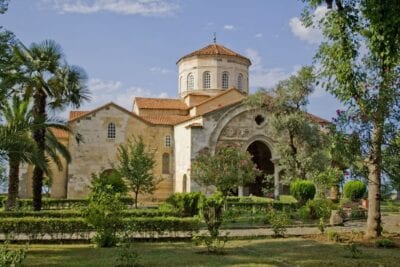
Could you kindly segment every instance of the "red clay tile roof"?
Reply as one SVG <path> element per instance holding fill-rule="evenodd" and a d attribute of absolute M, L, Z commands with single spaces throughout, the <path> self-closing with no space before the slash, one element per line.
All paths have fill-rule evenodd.
<path fill-rule="evenodd" d="M 307 113 L 308 117 L 315 122 L 319 124 L 330 124 L 331 122 L 315 115 L 310 113 Z"/>
<path fill-rule="evenodd" d="M 67 138 L 69 137 L 69 133 L 68 132 L 61 129 L 51 128 L 50 131 L 58 138 Z"/>
<path fill-rule="evenodd" d="M 138 107 L 140 109 L 169 109 L 180 110 L 184 110 L 188 109 L 188 107 L 182 100 L 178 99 L 155 98 L 150 98 L 136 97 L 135 99 L 135 103 Z"/>
<path fill-rule="evenodd" d="M 170 115 L 142 115 L 141 118 L 150 123 L 160 125 L 174 125 L 191 118 L 190 116 Z"/>
<path fill-rule="evenodd" d="M 251 65 L 251 60 L 246 57 L 235 52 L 224 46 L 219 44 L 214 43 L 188 54 L 179 59 L 178 62 L 182 60 L 183 59 L 194 56 L 206 56 L 213 55 L 218 56 L 218 55 L 222 56 L 237 57 L 245 60 L 248 61 L 249 65 Z"/>
<path fill-rule="evenodd" d="M 81 117 L 85 115 L 91 111 L 70 111 L 69 118 L 69 120 L 73 120 L 79 117 Z"/>

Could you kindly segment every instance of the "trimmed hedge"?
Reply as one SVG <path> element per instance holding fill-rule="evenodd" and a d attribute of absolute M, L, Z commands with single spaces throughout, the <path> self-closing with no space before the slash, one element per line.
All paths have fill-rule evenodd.
<path fill-rule="evenodd" d="M 183 213 L 184 216 L 194 216 L 199 214 L 202 207 L 205 196 L 200 192 L 193 192 L 189 193 L 176 193 L 170 196 L 166 201 L 166 203 L 172 205 L 174 208 Z"/>
<path fill-rule="evenodd" d="M 313 199 L 315 195 L 316 191 L 316 187 L 315 186 L 311 181 L 305 180 L 294 180 L 290 185 L 290 191 L 291 195 L 295 197 L 298 201 L 300 205 L 304 205 L 307 201 Z"/>
<path fill-rule="evenodd" d="M 80 208 L 87 205 L 89 200 L 85 199 L 59 199 L 47 198 L 43 198 L 42 201 L 42 210 L 46 210 L 73 209 Z M 33 206 L 33 200 L 31 199 L 18 199 L 17 203 L 17 207 L 18 209 L 27 210 L 32 210 Z M 133 205 L 134 203 L 134 199 L 129 197 L 125 197 L 121 200 L 127 205 Z M 7 198 L 4 198 L 2 202 L 2 203 L 4 207 L 6 200 L 7 202 Z"/>
<path fill-rule="evenodd" d="M 26 234 L 33 238 L 41 237 L 47 234 L 80 234 L 90 232 L 95 230 L 82 218 L 44 218 L 27 217 L 23 218 L 4 218 L 0 220 L 0 233 L 7 234 Z M 157 217 L 149 218 L 137 218 L 126 218 L 122 220 L 121 224 L 114 226 L 121 231 L 142 232 L 150 231 L 151 232 L 178 231 L 195 231 L 199 230 L 201 222 L 196 218 Z"/>
<path fill-rule="evenodd" d="M 352 200 L 353 201 L 357 201 L 361 199 L 364 195 L 366 192 L 366 185 L 362 181 L 354 180 L 353 181 L 349 181 L 345 184 L 343 189 L 345 197 Z"/>
<path fill-rule="evenodd" d="M 228 208 L 229 211 L 229 208 L 253 210 L 267 210 L 272 207 L 273 209 L 280 210 L 292 210 L 296 209 L 296 203 L 284 203 L 277 201 L 269 203 L 257 202 L 227 202 Z"/>
<path fill-rule="evenodd" d="M 33 211 L 18 211 L 0 212 L 0 218 L 21 218 L 25 217 L 46 218 L 80 218 L 82 215 L 79 210 L 46 210 L 37 212 Z M 162 211 L 155 209 L 133 209 L 131 210 L 127 210 L 123 212 L 124 218 L 137 217 L 144 217 L 148 218 L 155 217 L 182 217 L 181 213 L 174 211 Z"/>

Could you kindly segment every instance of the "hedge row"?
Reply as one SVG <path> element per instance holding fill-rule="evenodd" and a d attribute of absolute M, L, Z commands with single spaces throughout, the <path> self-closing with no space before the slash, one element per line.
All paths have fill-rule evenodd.
<path fill-rule="evenodd" d="M 285 210 L 283 209 L 289 210 L 293 210 L 297 207 L 296 203 L 285 203 L 276 201 L 276 202 L 267 203 L 257 202 L 229 202 L 227 203 L 228 207 L 228 209 L 233 208 L 239 209 L 258 210 L 267 210 L 271 208 L 278 210 Z"/>
<path fill-rule="evenodd" d="M 42 201 L 42 209 L 46 210 L 63 209 L 72 209 L 82 207 L 87 205 L 89 200 L 85 199 L 59 199 L 47 198 L 43 198 Z M 33 200 L 31 199 L 18 199 L 17 203 L 17 207 L 18 209 L 27 210 L 32 210 L 33 204 Z M 127 205 L 132 205 L 135 203 L 134 202 L 133 198 L 127 197 L 121 199 Z M 2 206 L 5 206 L 5 204 L 7 200 L 5 197 L 2 201 Z"/>
<path fill-rule="evenodd" d="M 0 218 L 21 218 L 25 217 L 48 218 L 77 218 L 81 217 L 81 212 L 78 210 L 45 210 L 37 212 L 33 211 L 18 211 L 0 212 Z M 134 209 L 130 210 L 127 210 L 122 213 L 124 213 L 123 218 L 134 217 L 144 217 L 148 218 L 153 217 L 183 217 L 181 213 L 174 211 L 163 211 L 155 209 Z"/>
<path fill-rule="evenodd" d="M 32 237 L 36 237 L 61 233 L 62 234 L 79 234 L 95 230 L 82 218 L 42 218 L 26 217 L 24 218 L 4 218 L 0 220 L 0 233 L 7 234 L 26 234 Z M 153 232 L 176 231 L 197 231 L 200 227 L 200 221 L 195 218 L 158 217 L 151 218 L 127 218 L 122 220 L 120 224 L 114 226 L 121 231 L 142 232 L 153 231 Z"/>

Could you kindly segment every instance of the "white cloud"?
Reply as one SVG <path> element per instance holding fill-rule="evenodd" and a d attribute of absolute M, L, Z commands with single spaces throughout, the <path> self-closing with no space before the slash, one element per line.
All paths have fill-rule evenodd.
<path fill-rule="evenodd" d="M 224 25 L 223 29 L 228 31 L 232 31 L 236 30 L 235 26 L 233 25 Z"/>
<path fill-rule="evenodd" d="M 287 78 L 291 75 L 295 73 L 300 68 L 299 64 L 294 66 L 291 72 L 289 72 L 282 68 L 266 68 L 263 64 L 261 57 L 256 50 L 250 49 L 246 49 L 245 53 L 248 58 L 253 62 L 250 68 L 250 87 L 254 88 L 258 88 L 262 87 L 267 89 L 272 87 L 278 83 L 278 82 Z"/>
<path fill-rule="evenodd" d="M 313 17 L 313 25 L 309 27 L 305 27 L 305 25 L 304 25 L 299 17 L 294 17 L 290 19 L 289 24 L 290 27 L 293 34 L 300 39 L 307 42 L 311 44 L 316 44 L 320 43 L 323 39 L 323 36 L 321 30 L 318 26 L 318 22 L 321 20 L 328 10 L 325 6 L 318 6 L 314 12 Z"/>
<path fill-rule="evenodd" d="M 134 97 L 138 96 L 145 97 L 168 97 L 167 93 L 154 94 L 151 90 L 142 87 L 134 86 L 124 86 L 123 82 L 117 81 L 106 81 L 99 79 L 95 78 L 88 81 L 88 87 L 91 92 L 91 102 L 86 103 L 82 106 L 82 110 L 89 110 L 105 104 L 109 102 L 114 102 L 119 105 L 131 111 Z"/>
<path fill-rule="evenodd" d="M 170 1 L 164 0 L 40 0 L 45 4 L 49 4 L 53 8 L 62 13 L 71 13 L 90 14 L 102 12 L 107 12 L 126 15 L 158 16 L 162 16 L 171 15 L 177 12 L 179 5 Z"/>
<path fill-rule="evenodd" d="M 151 67 L 149 70 L 149 71 L 158 73 L 162 74 L 166 74 L 173 73 L 173 71 L 169 69 L 158 67 Z"/>
<path fill-rule="evenodd" d="M 256 38 L 262 38 L 263 36 L 263 34 L 262 33 L 258 33 L 253 36 Z"/>

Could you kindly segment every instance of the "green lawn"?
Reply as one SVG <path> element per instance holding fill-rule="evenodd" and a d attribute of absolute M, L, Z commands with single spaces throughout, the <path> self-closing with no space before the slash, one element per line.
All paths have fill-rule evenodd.
<path fill-rule="evenodd" d="M 399 266 L 400 258 L 400 249 L 382 249 L 361 247 L 362 255 L 359 259 L 351 258 L 350 253 L 342 244 L 324 243 L 297 238 L 283 239 L 235 240 L 227 243 L 225 255 L 211 255 L 204 253 L 205 249 L 186 242 L 160 242 L 134 243 L 135 249 L 141 256 L 140 263 L 144 266 Z M 31 245 L 25 262 L 27 266 L 113 266 L 119 249 L 97 249 L 90 245 Z"/>

